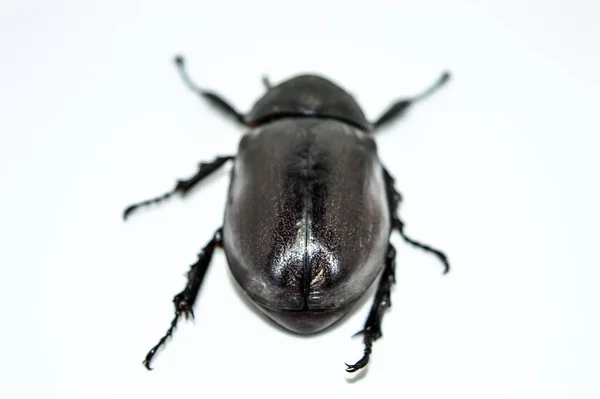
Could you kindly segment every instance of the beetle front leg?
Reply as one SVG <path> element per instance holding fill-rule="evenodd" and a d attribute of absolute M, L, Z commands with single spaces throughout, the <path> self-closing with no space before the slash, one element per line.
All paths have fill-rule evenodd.
<path fill-rule="evenodd" d="M 207 100 L 215 108 L 227 117 L 232 118 L 243 125 L 248 126 L 244 115 L 239 112 L 220 95 L 211 91 L 205 90 L 197 86 L 190 78 L 185 68 L 185 59 L 181 56 L 175 57 L 175 61 L 183 81 L 190 89 Z"/>
<path fill-rule="evenodd" d="M 396 251 L 390 242 L 387 251 L 384 270 L 380 280 L 373 304 L 363 330 L 359 331 L 356 335 L 362 334 L 365 347 L 363 356 L 358 362 L 353 365 L 346 364 L 346 372 L 354 372 L 363 368 L 368 364 L 370 355 L 372 351 L 372 344 L 382 336 L 381 327 L 382 320 L 385 310 L 391 306 L 391 288 L 395 281 L 395 261 Z"/>
<path fill-rule="evenodd" d="M 173 301 L 175 308 L 175 316 L 169 328 L 166 333 L 152 349 L 148 353 L 143 363 L 148 370 L 152 370 L 150 364 L 158 349 L 165 344 L 166 340 L 171 336 L 177 325 L 179 319 L 182 315 L 187 319 L 190 317 L 194 318 L 193 307 L 204 277 L 212 258 L 214 249 L 222 244 L 222 229 L 218 229 L 212 239 L 202 250 L 198 257 L 197 262 L 192 265 L 187 275 L 188 281 L 185 289 L 174 297 Z"/>
<path fill-rule="evenodd" d="M 174 189 L 158 197 L 138 203 L 133 204 L 126 208 L 123 214 L 123 219 L 126 220 L 130 214 L 138 208 L 141 207 L 160 202 L 167 199 L 177 192 L 183 195 L 187 194 L 192 188 L 202 180 L 217 170 L 228 161 L 235 158 L 232 156 L 225 156 L 223 157 L 218 157 L 213 161 L 209 163 L 200 163 L 198 171 L 194 176 L 186 180 L 179 180 Z"/>
<path fill-rule="evenodd" d="M 431 95 L 447 82 L 450 78 L 450 72 L 444 72 L 440 77 L 436 83 L 418 95 L 410 98 L 399 100 L 390 106 L 373 124 L 373 128 L 378 128 L 402 116 L 409 106 Z"/>

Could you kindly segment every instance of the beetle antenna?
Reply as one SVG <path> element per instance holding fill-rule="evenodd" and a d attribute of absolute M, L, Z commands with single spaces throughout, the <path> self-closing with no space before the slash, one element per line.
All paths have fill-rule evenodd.
<path fill-rule="evenodd" d="M 220 95 L 216 93 L 202 89 L 193 82 L 186 71 L 184 57 L 179 55 L 175 57 L 175 62 L 178 68 L 181 77 L 185 84 L 192 90 L 209 101 L 209 103 L 219 111 L 229 118 L 233 118 L 240 123 L 246 126 L 248 125 L 243 114 L 240 113 Z"/>

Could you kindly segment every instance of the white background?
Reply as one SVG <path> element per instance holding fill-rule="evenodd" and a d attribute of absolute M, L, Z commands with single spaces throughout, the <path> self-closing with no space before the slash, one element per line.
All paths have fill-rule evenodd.
<path fill-rule="evenodd" d="M 600 275 L 598 253 L 600 57 L 597 1 L 448 1 L 290 2 L 253 0 L 236 2 L 114 1 L 3 1 L 0 11 L 0 185 L 2 192 L 0 214 L 1 398 L 105 398 L 274 397 L 523 398 L 599 398 Z M 394 238 L 398 253 L 397 285 L 367 372 L 349 379 L 343 365 L 361 357 L 361 339 L 349 337 L 363 326 L 371 298 L 334 328 L 311 338 L 283 332 L 249 307 L 231 279 L 223 253 L 217 251 L 197 302 L 195 323 L 184 323 L 148 373 L 140 364 L 146 352 L 165 331 L 172 316 L 171 297 L 182 289 L 188 267 L 222 221 L 229 166 L 183 201 L 178 198 L 135 215 L 125 224 L 119 216 L 127 204 L 167 192 L 178 178 L 192 176 L 199 161 L 235 152 L 242 130 L 214 112 L 181 84 L 171 59 L 179 51 L 187 56 L 189 72 L 200 85 L 217 90 L 244 112 L 264 91 L 259 78 L 267 72 L 275 83 L 303 71 L 327 75 L 354 94 L 372 120 L 395 99 L 422 91 L 446 68 L 454 74 L 451 83 L 377 136 L 380 153 L 405 197 L 400 213 L 407 223 L 407 234 L 447 251 L 454 270 L 443 278 L 437 259 Z"/>

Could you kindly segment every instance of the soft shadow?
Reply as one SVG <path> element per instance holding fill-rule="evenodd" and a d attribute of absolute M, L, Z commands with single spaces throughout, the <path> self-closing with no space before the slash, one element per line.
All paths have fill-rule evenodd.
<path fill-rule="evenodd" d="M 369 368 L 368 365 L 366 367 L 353 373 L 348 373 L 345 378 L 347 383 L 353 384 L 356 383 L 364 378 L 365 378 L 368 373 Z"/>

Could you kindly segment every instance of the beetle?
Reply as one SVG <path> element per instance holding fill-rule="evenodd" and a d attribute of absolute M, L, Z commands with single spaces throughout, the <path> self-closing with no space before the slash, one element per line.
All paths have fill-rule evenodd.
<path fill-rule="evenodd" d="M 222 247 L 235 280 L 255 305 L 270 318 L 286 329 L 301 334 L 311 334 L 327 328 L 347 313 L 380 275 L 372 307 L 362 330 L 364 354 L 358 362 L 346 365 L 348 373 L 367 366 L 374 342 L 382 336 L 381 325 L 384 312 L 391 304 L 390 292 L 395 279 L 395 249 L 390 242 L 391 233 L 396 230 L 405 241 L 437 256 L 444 265 L 444 274 L 450 270 L 445 253 L 407 236 L 396 210 L 402 198 L 395 187 L 393 178 L 378 158 L 373 133 L 400 116 L 413 104 L 430 95 L 448 81 L 450 75 L 447 71 L 429 88 L 417 96 L 396 101 L 375 122 L 370 123 L 353 97 L 335 83 L 317 75 L 300 75 L 273 86 L 267 78 L 262 79 L 267 92 L 259 99 L 248 114 L 241 114 L 219 94 L 198 87 L 187 74 L 183 57 L 179 56 L 175 58 L 181 78 L 190 89 L 205 99 L 220 112 L 249 129 L 242 138 L 236 155 L 218 157 L 211 162 L 200 163 L 197 173 L 189 179 L 178 181 L 173 189 L 161 196 L 128 206 L 122 215 L 126 219 L 138 208 L 163 201 L 175 194 L 185 195 L 200 182 L 228 162 L 234 162 L 223 224 L 201 251 L 188 273 L 185 289 L 174 297 L 175 315 L 167 332 L 148 353 L 143 363 L 148 369 L 156 352 L 173 333 L 181 317 L 193 317 L 193 306 L 215 248 Z"/>

